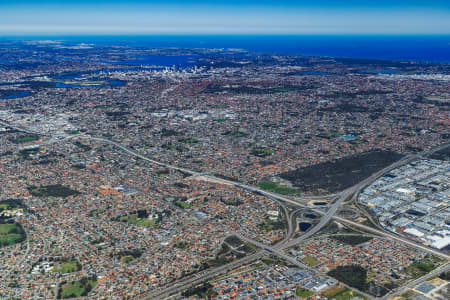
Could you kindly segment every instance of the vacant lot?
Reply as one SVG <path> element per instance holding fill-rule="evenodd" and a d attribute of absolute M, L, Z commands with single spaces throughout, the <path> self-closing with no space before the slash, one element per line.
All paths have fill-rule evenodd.
<path fill-rule="evenodd" d="M 313 257 L 309 256 L 305 256 L 307 257 L 302 258 L 302 262 L 303 262 L 312 267 L 317 265 L 321 262 L 319 261 Z"/>
<path fill-rule="evenodd" d="M 368 177 L 372 174 L 388 166 L 403 157 L 403 155 L 388 151 L 374 151 L 343 158 L 335 161 L 322 163 L 288 172 L 281 174 L 280 177 L 291 182 L 302 191 L 317 194 L 322 192 L 329 193 L 338 192 L 354 185 Z"/>
<path fill-rule="evenodd" d="M 350 289 L 346 288 L 342 286 L 338 286 L 330 289 L 323 293 L 327 298 L 339 300 L 364 299 L 367 299 L 364 296 Z"/>

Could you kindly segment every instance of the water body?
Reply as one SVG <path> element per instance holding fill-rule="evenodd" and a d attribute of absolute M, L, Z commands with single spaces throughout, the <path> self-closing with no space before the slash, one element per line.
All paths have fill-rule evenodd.
<path fill-rule="evenodd" d="M 0 59 L 0 63 L 6 63 L 15 62 L 18 60 L 10 59 Z"/>
<path fill-rule="evenodd" d="M 314 214 L 305 214 L 305 217 L 308 218 L 312 219 L 316 219 L 318 216 Z"/>
<path fill-rule="evenodd" d="M 123 68 L 111 68 L 94 71 L 90 71 L 89 74 L 97 74 L 115 72 L 131 72 L 150 71 L 160 71 L 165 69 L 161 67 L 152 67 L 154 68 L 146 67 L 125 67 Z"/>
<path fill-rule="evenodd" d="M 368 69 L 366 70 L 359 70 L 355 71 L 358 73 L 367 74 L 381 74 L 386 75 L 397 74 L 401 73 L 401 71 L 392 69 L 388 69 L 376 70 Z"/>
<path fill-rule="evenodd" d="M 0 99 L 14 99 L 26 97 L 32 94 L 28 91 L 7 91 L 8 93 L 8 95 L 2 95 L 2 93 L 0 93 Z"/>
<path fill-rule="evenodd" d="M 54 75 L 50 78 L 57 80 L 62 80 L 60 81 L 54 81 L 55 87 L 58 88 L 64 88 L 85 87 L 110 87 L 121 86 L 126 82 L 119 80 L 105 79 L 101 78 L 91 77 L 85 77 L 81 74 L 75 73 L 65 73 L 61 74 Z M 91 85 L 87 84 L 83 84 L 83 82 L 93 82 L 91 83 L 100 82 L 105 82 L 102 84 L 97 84 L 99 85 L 93 84 Z"/>
<path fill-rule="evenodd" d="M 305 71 L 307 72 L 296 72 L 295 75 L 319 75 L 328 76 L 333 75 L 333 73 L 325 72 L 309 71 Z"/>
<path fill-rule="evenodd" d="M 341 137 L 344 138 L 347 140 L 354 140 L 357 138 L 354 136 L 350 135 L 346 135 Z"/>
<path fill-rule="evenodd" d="M 312 225 L 311 223 L 305 222 L 301 222 L 300 224 L 299 222 L 299 227 L 300 231 L 304 232 L 308 230 Z"/>
<path fill-rule="evenodd" d="M 327 202 L 315 202 L 314 205 L 317 206 L 323 206 L 327 205 Z"/>
<path fill-rule="evenodd" d="M 69 44 L 90 43 L 105 45 L 124 45 L 149 47 L 206 48 L 237 48 L 260 53 L 271 53 L 339 57 L 362 58 L 376 59 L 450 62 L 450 35 L 313 35 L 218 35 L 164 36 L 160 36 L 61 36 L 45 36 L 29 38 L 38 40 L 43 39 L 63 40 Z M 0 38 L 0 40 L 6 40 L 6 38 Z M 170 66 L 175 63 L 169 62 Z M 17 37 L 18 40 L 24 37 Z"/>
<path fill-rule="evenodd" d="M 188 55 L 174 56 L 169 56 L 154 55 L 150 56 L 146 56 L 140 57 L 132 60 L 116 61 L 102 61 L 100 62 L 119 65 L 138 66 L 161 66 L 166 67 L 179 66 L 185 68 L 191 67 L 197 64 L 197 56 Z"/>
<path fill-rule="evenodd" d="M 407 213 L 414 216 L 423 216 L 426 214 L 413 210 L 408 210 Z"/>
<path fill-rule="evenodd" d="M 98 81 L 105 81 L 105 83 L 103 84 L 87 85 L 80 82 L 80 84 L 73 83 L 55 82 L 55 87 L 58 88 L 73 88 L 84 87 L 82 88 L 89 87 L 112 87 L 124 85 L 125 81 L 115 80 L 101 80 L 101 79 Z M 89 79 L 89 81 L 93 80 L 94 79 Z"/>

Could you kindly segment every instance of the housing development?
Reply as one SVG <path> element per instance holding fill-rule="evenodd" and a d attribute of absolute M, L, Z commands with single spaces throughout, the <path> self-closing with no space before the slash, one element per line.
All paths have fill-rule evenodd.
<path fill-rule="evenodd" d="M 384 299 L 406 300 L 448 299 L 450 288 L 450 80 L 450 64 L 253 53 L 242 49 L 158 48 L 125 45 L 91 44 L 43 40 L 0 40 L 0 299 Z"/>

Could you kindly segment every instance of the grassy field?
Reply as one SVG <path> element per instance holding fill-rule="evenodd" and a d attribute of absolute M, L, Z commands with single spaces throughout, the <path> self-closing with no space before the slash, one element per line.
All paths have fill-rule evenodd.
<path fill-rule="evenodd" d="M 199 140 L 198 140 L 194 138 L 189 138 L 185 139 L 180 139 L 179 142 L 191 144 L 199 143 Z"/>
<path fill-rule="evenodd" d="M 314 295 L 315 294 L 311 291 L 300 287 L 298 287 L 296 291 L 296 295 L 300 298 L 302 299 L 306 299 Z"/>
<path fill-rule="evenodd" d="M 81 267 L 76 260 L 70 259 L 71 260 L 63 261 L 59 264 L 57 264 L 53 267 L 52 272 L 66 273 L 70 273 L 78 271 L 82 268 Z"/>
<path fill-rule="evenodd" d="M 0 224 L 0 247 L 5 246 L 11 245 L 22 242 L 25 238 L 25 233 L 21 226 L 17 223 L 14 223 L 10 224 Z"/>
<path fill-rule="evenodd" d="M 405 273 L 409 275 L 413 278 L 415 279 L 423 276 L 435 269 L 438 265 L 442 262 L 440 258 L 432 256 L 427 256 L 429 257 L 426 257 L 420 261 L 415 262 L 407 267 L 404 271 Z"/>
<path fill-rule="evenodd" d="M 328 289 L 322 293 L 325 297 L 330 298 L 331 298 L 340 293 L 346 290 L 346 288 L 344 286 L 338 285 L 333 287 L 329 289 Z"/>
<path fill-rule="evenodd" d="M 410 297 L 414 296 L 414 292 L 413 292 L 410 290 L 408 290 L 408 291 L 402 294 L 401 293 L 401 297 L 403 297 L 405 299 L 412 298 Z"/>
<path fill-rule="evenodd" d="M 34 135 L 27 135 L 23 136 L 20 136 L 13 139 L 12 140 L 13 143 L 18 144 L 30 142 L 39 140 L 39 137 Z"/>
<path fill-rule="evenodd" d="M 139 218 L 137 214 L 131 214 L 133 215 L 129 215 L 120 217 L 120 221 L 122 222 L 126 222 L 130 224 L 134 224 L 136 225 L 148 227 L 152 227 L 155 226 L 155 221 L 150 219 L 144 218 Z"/>
<path fill-rule="evenodd" d="M 303 262 L 312 267 L 315 266 L 320 263 L 318 260 L 312 257 L 308 256 L 307 256 L 303 258 L 302 257 L 302 262 Z"/>
<path fill-rule="evenodd" d="M 231 119 L 225 118 L 218 118 L 220 119 L 215 119 L 216 122 L 224 122 L 229 120 Z"/>
<path fill-rule="evenodd" d="M 348 142 L 351 144 L 356 145 L 367 143 L 366 142 L 365 140 L 352 140 Z"/>
<path fill-rule="evenodd" d="M 298 195 L 300 192 L 298 190 L 290 188 L 290 187 L 277 184 L 270 182 L 261 182 L 257 185 L 262 189 L 273 192 L 283 195 Z"/>
<path fill-rule="evenodd" d="M 157 176 L 160 177 L 165 177 L 170 175 L 170 171 L 168 170 L 159 170 L 161 171 L 157 171 Z"/>
<path fill-rule="evenodd" d="M 125 256 L 121 257 L 121 262 L 126 263 L 124 264 L 128 264 L 135 260 L 135 258 L 133 256 L 129 255 L 127 256 Z"/>
<path fill-rule="evenodd" d="M 356 297 L 360 298 L 361 299 L 367 299 L 364 296 L 350 289 L 346 288 L 343 286 L 336 286 L 326 290 L 323 294 L 324 296 L 331 299 L 340 300 L 350 300 Z"/>
<path fill-rule="evenodd" d="M 285 223 L 279 220 L 271 220 L 271 219 L 267 217 L 262 220 L 262 222 L 258 225 L 261 227 L 266 231 L 269 232 L 267 231 L 277 230 L 285 228 Z"/>
<path fill-rule="evenodd" d="M 251 155 L 252 154 L 259 157 L 264 157 L 269 156 L 275 153 L 276 152 L 272 149 L 265 148 L 261 147 L 257 148 L 253 148 L 251 151 Z"/>
<path fill-rule="evenodd" d="M 95 287 L 96 283 L 96 281 L 91 279 L 81 279 L 83 280 L 67 283 L 62 286 L 61 285 L 59 296 L 58 298 L 62 299 L 79 297 L 84 296 L 85 296 Z"/>
<path fill-rule="evenodd" d="M 103 208 L 98 208 L 100 209 L 96 209 L 90 212 L 91 217 L 92 216 L 96 216 L 95 217 L 99 215 L 104 213 L 106 210 Z"/>
<path fill-rule="evenodd" d="M 183 201 L 176 201 L 175 204 L 176 205 L 181 208 L 186 209 L 193 207 L 188 203 Z"/>
<path fill-rule="evenodd" d="M 248 134 L 243 132 L 235 131 L 236 132 L 232 132 L 231 135 L 232 136 L 236 138 L 238 138 L 248 136 Z"/>

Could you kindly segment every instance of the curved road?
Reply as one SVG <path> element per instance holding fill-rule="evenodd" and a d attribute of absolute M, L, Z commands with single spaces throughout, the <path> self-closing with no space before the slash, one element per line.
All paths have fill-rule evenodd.
<path fill-rule="evenodd" d="M 285 240 L 276 246 L 272 247 L 263 244 L 257 245 L 265 250 L 212 270 L 199 273 L 189 279 L 178 282 L 172 285 L 168 288 L 153 292 L 149 297 L 152 299 L 163 297 L 180 291 L 191 285 L 207 279 L 220 273 L 237 267 L 257 259 L 265 255 L 266 251 L 281 257 L 289 261 L 294 260 L 296 265 L 300 264 L 295 259 L 279 251 L 302 241 L 318 232 L 332 218 L 363 229 L 367 231 L 385 236 L 411 246 L 439 256 L 449 260 L 450 257 L 440 252 L 408 240 L 380 230 L 369 227 L 363 225 L 334 215 L 342 203 L 351 196 L 353 198 L 366 186 L 384 174 L 402 165 L 440 150 L 449 146 L 449 144 L 445 144 L 435 148 L 418 154 L 405 157 L 399 161 L 373 174 L 358 184 L 339 193 L 339 198 L 329 208 L 326 212 L 301 204 L 297 201 L 256 187 L 243 184 L 209 175 L 205 175 L 198 172 L 153 160 L 125 147 L 118 143 L 107 139 L 83 135 L 79 137 L 84 137 L 114 145 L 130 155 L 135 156 L 158 165 L 195 176 L 202 175 L 207 179 L 220 182 L 242 188 L 254 192 L 258 192 L 275 200 L 287 202 L 296 206 L 311 209 L 322 215 L 322 217 L 318 224 L 301 236 L 288 242 Z M 288 233 L 292 233 L 291 225 L 291 221 L 287 212 L 286 216 L 289 226 Z M 16 127 L 0 121 L 2 125 L 20 130 L 27 131 Z M 439 269 L 423 277 L 433 276 L 437 272 L 443 270 Z M 240 236 L 244 240 L 251 240 L 245 237 Z M 407 285 L 412 286 L 414 281 Z M 286 212 L 286 208 L 282 206 Z M 32 133 L 36 132 L 26 131 Z"/>

